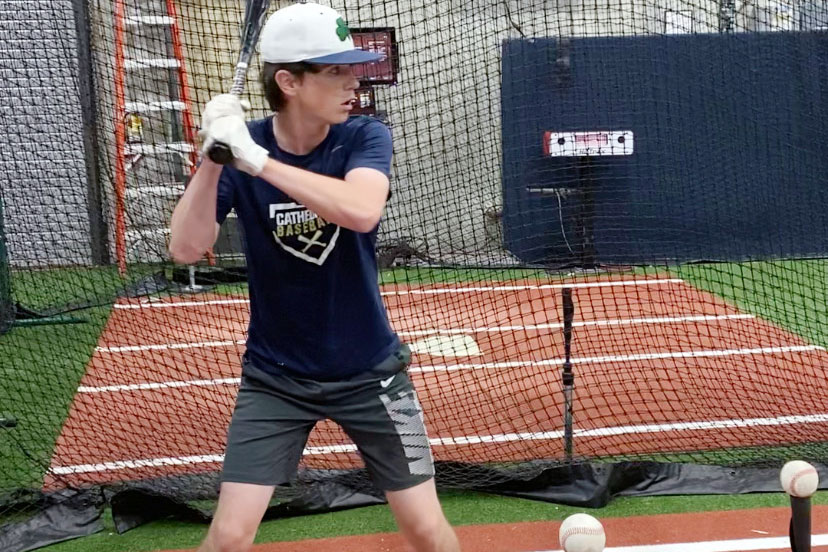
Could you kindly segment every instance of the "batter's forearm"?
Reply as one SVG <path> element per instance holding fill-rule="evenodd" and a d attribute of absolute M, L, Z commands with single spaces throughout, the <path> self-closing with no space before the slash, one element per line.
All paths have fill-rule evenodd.
<path fill-rule="evenodd" d="M 191 180 L 173 212 L 170 227 L 170 241 L 169 250 L 172 257 L 176 262 L 188 264 L 198 261 L 215 241 L 216 235 L 216 209 L 218 181 L 223 167 L 205 159 Z"/>
<path fill-rule="evenodd" d="M 281 190 L 327 221 L 358 232 L 369 232 L 375 227 L 381 216 L 388 188 L 381 192 L 354 183 L 315 173 L 279 162 L 272 159 L 268 159 L 259 177 Z"/>

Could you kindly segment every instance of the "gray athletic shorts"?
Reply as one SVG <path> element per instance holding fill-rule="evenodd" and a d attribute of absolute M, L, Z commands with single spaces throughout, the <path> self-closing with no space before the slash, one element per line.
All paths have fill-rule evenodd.
<path fill-rule="evenodd" d="M 245 356 L 240 388 L 229 431 L 221 481 L 271 485 L 280 485 L 293 480 L 309 435 L 316 422 L 328 418 L 342 427 L 357 447 L 375 486 L 384 491 L 404 490 L 432 478 L 434 474 L 433 459 L 424 425 L 422 411 L 413 386 L 405 370 L 410 360 L 410 352 L 406 345 L 372 369 L 350 381 L 323 382 L 267 372 L 255 367 Z"/>

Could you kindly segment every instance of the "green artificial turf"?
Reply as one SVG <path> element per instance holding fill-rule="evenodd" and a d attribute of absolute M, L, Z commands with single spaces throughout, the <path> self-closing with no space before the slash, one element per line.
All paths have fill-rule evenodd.
<path fill-rule="evenodd" d="M 467 492 L 441 493 L 441 503 L 448 519 L 454 526 L 529 521 L 558 521 L 574 513 L 586 511 L 601 518 L 708 511 L 718 511 L 767 507 L 783 507 L 789 504 L 787 496 L 782 493 L 743 495 L 691 496 L 617 498 L 601 510 L 588 510 L 529 500 Z M 298 540 L 397 531 L 389 507 L 382 505 L 330 513 L 267 521 L 261 525 L 255 542 L 293 541 Z M 110 519 L 106 519 L 107 529 L 99 534 L 45 548 L 46 552 L 145 552 L 168 549 L 195 548 L 206 533 L 206 525 L 164 521 L 149 524 L 120 535 L 115 534 Z M 820 492 L 813 496 L 813 504 L 828 504 L 828 492 Z"/>
<path fill-rule="evenodd" d="M 109 314 L 109 305 L 131 280 L 122 280 L 114 268 L 94 269 L 60 269 L 20 272 L 12 275 L 15 300 L 39 310 L 67 306 L 101 305 L 74 311 L 70 315 L 87 319 L 83 324 L 17 327 L 0 339 L 0 416 L 16 416 L 18 427 L 0 431 L 0 494 L 18 489 L 39 487 L 73 396 Z M 634 269 L 635 274 L 649 276 L 672 274 L 721 297 L 741 309 L 775 323 L 811 343 L 828 347 L 828 261 L 815 260 L 687 265 L 676 267 L 646 267 Z M 267 522 L 261 528 L 259 540 L 292 540 L 311 537 L 395 530 L 387 507 L 373 507 L 350 511 Z M 544 503 L 466 493 L 450 493 L 443 496 L 445 509 L 452 523 L 460 524 L 560 518 L 573 510 Z M 203 526 L 164 521 L 142 527 L 121 536 L 104 533 L 78 541 L 59 545 L 49 550 L 75 550 L 140 551 L 194 546 L 203 534 Z M 764 495 L 617 499 L 599 513 L 603 516 L 775 506 L 787 504 L 784 495 Z M 521 280 L 553 281 L 574 275 L 549 274 L 536 270 L 510 269 L 483 270 L 469 269 L 397 268 L 381 272 L 380 279 L 383 284 L 443 284 Z M 246 294 L 246 284 L 234 284 L 215 287 L 214 293 Z M 785 458 L 787 448 L 766 449 L 773 459 Z M 136 269 L 130 276 L 150 275 L 158 268 L 153 266 Z M 816 497 L 818 503 L 828 502 L 825 492 Z M 744 453 L 749 457 L 758 451 L 751 450 Z M 807 451 L 793 448 L 793 454 Z"/>

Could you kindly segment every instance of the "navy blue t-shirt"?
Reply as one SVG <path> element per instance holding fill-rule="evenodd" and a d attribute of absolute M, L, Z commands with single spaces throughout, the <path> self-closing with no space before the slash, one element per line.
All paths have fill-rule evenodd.
<path fill-rule="evenodd" d="M 231 207 L 235 210 L 244 232 L 248 273 L 251 313 L 246 353 L 255 364 L 265 370 L 318 380 L 346 379 L 370 368 L 392 353 L 401 344 L 390 326 L 378 287 L 375 250 L 376 228 L 368 233 L 355 232 L 324 220 L 267 182 L 226 165 L 219 180 L 216 220 L 223 222 Z M 252 138 L 269 151 L 271 157 L 287 164 L 339 179 L 356 167 L 374 168 L 389 176 L 392 147 L 389 130 L 382 123 L 366 117 L 355 117 L 342 124 L 332 126 L 326 138 L 310 154 L 298 156 L 281 150 L 277 145 L 273 130 L 273 117 L 248 123 Z"/>

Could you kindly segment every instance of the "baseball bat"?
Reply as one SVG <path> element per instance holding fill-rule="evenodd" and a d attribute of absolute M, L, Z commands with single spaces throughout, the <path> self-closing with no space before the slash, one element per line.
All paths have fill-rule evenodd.
<path fill-rule="evenodd" d="M 243 93 L 248 68 L 267 14 L 270 0 L 248 0 L 246 4 L 245 15 L 242 23 L 240 40 L 241 44 L 238 61 L 235 67 L 233 82 L 230 93 L 239 96 Z M 208 156 L 213 162 L 223 165 L 230 163 L 233 159 L 232 151 L 227 144 L 220 142 L 214 142 L 208 152 Z"/>

